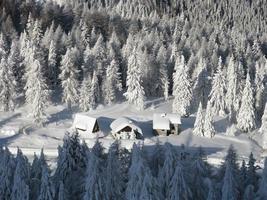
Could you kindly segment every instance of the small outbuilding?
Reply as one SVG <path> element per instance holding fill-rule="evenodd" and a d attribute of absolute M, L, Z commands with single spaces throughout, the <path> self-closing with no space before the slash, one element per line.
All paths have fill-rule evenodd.
<path fill-rule="evenodd" d="M 92 117 L 84 114 L 80 114 L 80 113 L 75 115 L 73 123 L 72 128 L 76 130 L 79 134 L 84 135 L 98 135 L 96 134 L 100 132 L 100 130 L 99 124 L 97 118 Z"/>
<path fill-rule="evenodd" d="M 175 134 L 179 134 L 179 127 L 181 124 L 181 117 L 177 114 L 169 114 L 165 113 L 159 114 L 161 113 L 155 113 L 153 116 L 153 130 L 156 135 L 164 135 Z"/>
<path fill-rule="evenodd" d="M 137 122 L 127 117 L 122 117 L 115 120 L 110 124 L 111 132 L 112 136 L 116 139 L 141 139 L 143 138 L 143 134 L 141 129 L 138 125 Z"/>

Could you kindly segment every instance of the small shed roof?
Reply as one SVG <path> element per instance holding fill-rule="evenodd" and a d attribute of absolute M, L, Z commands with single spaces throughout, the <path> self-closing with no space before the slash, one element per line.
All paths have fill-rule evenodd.
<path fill-rule="evenodd" d="M 88 132 L 92 133 L 97 120 L 96 118 L 88 116 L 89 115 L 81 114 L 76 114 L 74 118 L 73 127 L 76 128 L 84 130 Z"/>
<path fill-rule="evenodd" d="M 160 116 L 162 115 L 160 114 L 156 113 L 158 114 L 154 114 L 153 117 L 153 129 L 157 129 L 170 130 L 170 123 L 168 118 Z"/>
<path fill-rule="evenodd" d="M 170 120 L 171 124 L 181 124 L 181 119 L 180 115 L 172 113 L 168 113 L 167 115 L 166 113 L 166 117 Z"/>
<path fill-rule="evenodd" d="M 170 124 L 181 124 L 181 119 L 179 115 L 177 114 L 168 114 L 164 113 L 160 114 L 161 113 L 155 113 L 153 116 L 153 129 L 159 129 L 166 130 L 170 130 Z"/>
<path fill-rule="evenodd" d="M 112 131 L 112 133 L 116 133 L 120 131 L 124 128 L 128 126 L 137 131 L 138 133 L 143 134 L 141 128 L 137 125 L 136 121 L 133 120 L 127 117 L 122 117 L 120 118 L 119 118 L 113 121 L 110 125 L 110 127 Z"/>

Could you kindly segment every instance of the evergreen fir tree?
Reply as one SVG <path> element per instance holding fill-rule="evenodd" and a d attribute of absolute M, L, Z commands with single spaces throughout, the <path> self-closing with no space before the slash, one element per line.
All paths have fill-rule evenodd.
<path fill-rule="evenodd" d="M 205 135 L 204 130 L 205 132 L 204 127 L 205 120 L 204 118 L 204 114 L 205 114 L 202 108 L 202 103 L 200 102 L 196 118 L 194 125 L 193 133 L 198 136 L 203 136 Z"/>
<path fill-rule="evenodd" d="M 16 90 L 16 84 L 14 76 L 12 70 L 8 64 L 6 59 L 3 57 L 0 62 L 0 105 L 3 111 L 7 111 L 14 110 L 15 106 Z"/>
<path fill-rule="evenodd" d="M 206 63 L 204 59 L 200 59 L 199 63 L 197 68 L 200 68 L 200 72 L 198 73 L 197 77 L 193 86 L 193 103 L 196 108 L 199 104 L 200 101 L 202 104 L 203 108 L 206 108 L 206 104 L 207 105 L 210 88 L 210 82 L 208 73 Z"/>
<path fill-rule="evenodd" d="M 90 110 L 91 106 L 90 108 L 91 97 L 90 99 L 91 92 L 91 88 L 92 80 L 90 76 L 88 77 L 84 77 L 84 79 L 82 83 L 80 91 L 79 106 L 82 111 L 86 111 Z"/>
<path fill-rule="evenodd" d="M 224 74 L 222 68 L 222 59 L 220 58 L 219 60 L 218 67 L 217 71 L 213 78 L 212 85 L 212 87 L 210 95 L 210 101 L 209 99 L 212 109 L 213 116 L 214 115 L 219 115 L 223 116 L 225 113 L 225 79 Z"/>
<path fill-rule="evenodd" d="M 160 194 L 159 188 L 157 184 L 157 183 L 149 170 L 149 168 L 147 168 L 147 170 L 144 176 L 141 193 L 139 199 L 142 200 L 158 200 L 162 199 L 161 192 Z"/>
<path fill-rule="evenodd" d="M 238 199 L 238 195 L 237 186 L 233 175 L 234 171 L 231 164 L 227 162 L 226 165 L 225 175 L 224 176 L 222 190 L 222 200 L 236 200 Z"/>
<path fill-rule="evenodd" d="M 205 120 L 203 128 L 204 128 L 204 136 L 207 137 L 211 138 L 215 136 L 215 131 L 214 127 L 213 122 L 212 110 L 210 102 L 208 102 L 208 103 L 205 116 Z"/>
<path fill-rule="evenodd" d="M 159 172 L 158 179 L 159 184 L 160 182 L 160 187 L 164 198 L 168 198 L 170 195 L 170 190 L 169 186 L 173 176 L 175 172 L 176 162 L 174 150 L 171 144 L 167 143 L 164 145 L 165 155 L 164 154 L 165 159 L 163 165 Z"/>
<path fill-rule="evenodd" d="M 105 187 L 105 193 L 106 199 L 121 199 L 123 196 L 123 185 L 124 183 L 121 174 L 121 169 L 119 157 L 119 145 L 118 141 L 115 141 L 111 146 L 108 153 L 107 160 L 106 176 Z"/>
<path fill-rule="evenodd" d="M 47 86 L 43 77 L 41 65 L 39 61 L 40 60 L 35 59 L 33 54 L 31 59 L 30 68 L 26 75 L 27 78 L 25 88 L 26 92 L 25 93 L 26 97 L 26 101 L 28 104 L 33 106 L 31 113 L 34 119 L 34 122 L 40 125 L 41 125 L 46 121 L 45 108 L 49 99 L 49 92 Z"/>
<path fill-rule="evenodd" d="M 141 76 L 141 67 L 138 59 L 137 50 L 135 47 L 132 54 L 129 58 L 128 62 L 127 81 L 127 90 L 124 94 L 126 98 L 129 103 L 134 105 L 138 108 L 136 109 L 142 110 L 144 109 L 144 105 L 145 95 L 144 90 L 142 85 Z"/>
<path fill-rule="evenodd" d="M 86 173 L 85 188 L 85 192 L 83 198 L 85 200 L 90 200 L 105 199 L 105 180 L 102 174 L 104 173 L 101 158 L 96 155 L 92 152 L 91 152 L 89 156 L 90 156 L 88 161 Z"/>
<path fill-rule="evenodd" d="M 119 66 L 116 60 L 112 60 L 110 64 L 107 68 L 106 73 L 106 78 L 104 84 L 104 98 L 106 103 L 109 104 L 115 102 L 118 96 L 118 92 L 122 90 L 122 87 L 120 79 Z"/>
<path fill-rule="evenodd" d="M 6 59 L 8 52 L 8 47 L 6 39 L 3 34 L 4 33 L 0 33 L 0 59 L 4 58 L 5 59 Z"/>
<path fill-rule="evenodd" d="M 233 110 L 237 111 L 238 105 L 237 107 L 238 101 L 237 93 L 238 87 L 238 79 L 237 75 L 238 75 L 233 56 L 231 56 L 227 69 L 227 90 L 225 98 L 225 101 L 228 112 L 230 112 Z"/>
<path fill-rule="evenodd" d="M 249 73 L 247 73 L 246 84 L 242 94 L 242 98 L 241 105 L 238 115 L 237 120 L 237 127 L 241 130 L 245 132 L 246 132 L 250 131 L 254 129 L 256 125 L 255 121 L 254 104 L 254 97 L 252 88 L 250 80 L 250 76 Z"/>
<path fill-rule="evenodd" d="M 196 156 L 196 158 L 193 162 L 191 167 L 190 170 L 194 172 L 194 176 L 192 173 L 191 179 L 191 183 L 190 185 L 192 193 L 193 198 L 205 199 L 207 198 L 207 194 L 209 190 L 207 189 L 208 185 L 207 185 L 205 180 L 208 176 L 209 178 L 210 172 L 209 167 L 207 163 L 204 159 L 205 158 L 205 154 L 202 149 L 201 146 Z"/>
<path fill-rule="evenodd" d="M 61 83 L 63 90 L 63 95 L 62 100 L 66 103 L 67 103 L 68 108 L 71 109 L 72 105 L 76 103 L 78 99 L 78 87 L 79 85 L 77 77 L 78 75 L 78 70 L 76 67 L 74 59 L 74 49 L 68 49 L 66 53 L 63 57 L 61 63 L 61 72 L 59 78 L 61 79 Z"/>
<path fill-rule="evenodd" d="M 89 107 L 90 109 L 94 109 L 98 106 L 97 105 L 100 101 L 100 90 L 99 81 L 97 77 L 96 72 L 94 72 L 92 80 L 90 92 L 88 98 L 90 99 L 89 103 Z"/>
<path fill-rule="evenodd" d="M 20 46 L 18 41 L 17 40 L 13 40 L 12 43 L 10 50 L 10 52 L 8 56 L 7 62 L 10 70 L 12 70 L 12 73 L 14 77 L 14 81 L 16 86 L 16 93 L 21 93 L 22 91 L 23 86 L 23 82 L 22 78 L 24 73 L 24 70 L 22 66 L 22 59 L 20 53 Z"/>
<path fill-rule="evenodd" d="M 180 114 L 181 116 L 185 116 L 189 114 L 189 109 L 192 97 L 191 86 L 191 84 L 188 75 L 188 71 L 187 67 L 185 63 L 184 56 L 181 56 L 178 60 L 175 65 L 175 71 L 173 75 L 173 83 L 174 81 L 173 90 L 173 94 L 174 98 L 172 108 L 173 106 L 173 112 L 176 113 Z"/>
<path fill-rule="evenodd" d="M 259 183 L 259 188 L 256 195 L 256 199 L 259 200 L 265 200 L 267 196 L 267 189 L 266 191 L 267 183 L 267 159 L 265 158 L 264 164 L 264 168 L 262 173 L 262 177 Z"/>
<path fill-rule="evenodd" d="M 15 171 L 16 165 L 15 160 L 7 147 L 6 146 L 3 150 L 1 146 L 1 151 L 0 156 L 1 154 L 0 169 L 0 195 L 3 200 L 8 200 L 10 199 L 12 194 L 13 176 Z"/>
<path fill-rule="evenodd" d="M 22 152 L 18 149 L 16 160 L 16 167 L 14 175 L 13 185 L 12 189 L 11 200 L 19 200 L 17 199 L 24 200 L 29 200 L 29 193 L 30 189 L 28 184 L 29 180 L 29 171 L 28 162 L 27 158 L 23 156 Z"/>
<path fill-rule="evenodd" d="M 131 166 L 129 170 L 129 179 L 127 185 L 127 187 L 125 193 L 125 198 L 128 199 L 139 199 L 139 198 L 141 195 L 143 184 L 144 177 L 148 169 L 143 158 L 141 154 L 141 150 L 139 146 L 135 145 L 134 144 L 132 151 L 132 155 Z"/>
<path fill-rule="evenodd" d="M 40 188 L 40 193 L 38 197 L 38 200 L 51 200 L 55 199 L 53 197 L 53 190 L 52 186 L 53 187 L 50 179 L 48 170 L 47 166 L 43 166 L 42 173 L 41 183 Z"/>
<path fill-rule="evenodd" d="M 177 163 L 174 174 L 171 180 L 169 187 L 170 187 L 169 192 L 168 199 L 172 200 L 183 199 L 190 199 L 192 198 L 192 194 L 189 186 L 186 182 L 184 175 L 184 172 L 180 163 Z"/>
<path fill-rule="evenodd" d="M 54 90 L 57 82 L 58 69 L 57 71 L 57 56 L 56 43 L 52 40 L 49 46 L 48 57 L 48 76 L 47 74 L 49 81 L 51 89 L 52 87 Z"/>
<path fill-rule="evenodd" d="M 253 157 L 253 153 L 251 153 L 249 157 L 249 160 L 247 170 L 247 175 L 246 184 L 249 185 L 253 185 L 256 190 L 257 190 L 258 176 L 256 170 L 255 162 L 256 162 L 255 158 Z"/>

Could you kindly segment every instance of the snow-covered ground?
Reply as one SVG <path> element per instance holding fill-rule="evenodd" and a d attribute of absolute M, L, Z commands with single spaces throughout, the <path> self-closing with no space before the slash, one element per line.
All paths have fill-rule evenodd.
<path fill-rule="evenodd" d="M 142 128 L 144 135 L 144 141 L 124 140 L 121 142 L 124 147 L 131 148 L 133 142 L 141 142 L 148 146 L 153 145 L 159 140 L 160 143 L 168 142 L 178 146 L 184 144 L 186 148 L 193 150 L 200 146 L 204 148 L 208 155 L 208 161 L 216 165 L 220 164 L 228 149 L 229 145 L 233 144 L 237 151 L 241 159 L 247 159 L 251 151 L 260 165 L 261 162 L 261 149 L 260 145 L 261 137 L 256 132 L 249 134 L 253 137 L 253 141 L 245 134 L 241 134 L 237 136 L 226 136 L 225 132 L 228 126 L 227 119 L 218 117 L 215 120 L 215 127 L 217 134 L 213 139 L 195 136 L 191 133 L 195 119 L 194 115 L 187 118 L 182 118 L 182 131 L 180 135 L 160 136 L 154 136 L 152 130 L 152 121 L 153 113 L 171 112 L 171 101 L 166 102 L 161 99 L 146 101 L 147 108 L 141 112 L 126 103 L 121 103 L 111 106 L 106 107 L 100 106 L 95 111 L 87 112 L 88 115 L 99 118 L 100 127 L 107 136 L 110 131 L 109 124 L 115 119 L 124 116 L 129 117 L 139 122 L 139 126 Z M 41 128 L 33 125 L 27 111 L 31 108 L 23 107 L 12 113 L 0 113 L 0 145 L 7 145 L 13 153 L 16 153 L 17 147 L 21 148 L 25 155 L 30 157 L 35 153 L 39 153 L 42 147 L 47 157 L 52 159 L 57 156 L 57 147 L 62 144 L 62 140 L 67 130 L 71 127 L 74 114 L 69 111 L 62 105 L 48 107 L 49 119 L 46 125 Z M 100 138 L 100 140 L 106 148 L 114 141 L 111 137 Z M 86 138 L 86 141 L 89 147 L 93 145 L 95 140 Z"/>

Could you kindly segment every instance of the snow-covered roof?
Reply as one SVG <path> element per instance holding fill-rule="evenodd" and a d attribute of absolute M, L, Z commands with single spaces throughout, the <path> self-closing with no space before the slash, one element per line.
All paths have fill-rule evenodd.
<path fill-rule="evenodd" d="M 120 118 L 119 118 L 113 121 L 110 125 L 110 127 L 112 131 L 112 133 L 116 133 L 120 131 L 124 128 L 128 126 L 132 128 L 132 129 L 137 131 L 138 133 L 143 134 L 141 128 L 137 125 L 136 121 L 133 120 L 127 117 L 122 117 Z"/>
<path fill-rule="evenodd" d="M 161 116 L 161 114 L 154 114 L 153 117 L 153 129 L 159 129 L 170 130 L 170 123 L 169 119 Z"/>
<path fill-rule="evenodd" d="M 166 113 L 166 117 L 170 120 L 171 124 L 181 124 L 181 119 L 180 115 L 172 113 L 168 113 L 167 115 Z"/>
<path fill-rule="evenodd" d="M 74 118 L 73 127 L 79 129 L 83 130 L 87 132 L 92 133 L 97 120 L 96 118 L 88 116 L 89 115 L 81 114 L 76 114 Z"/>
<path fill-rule="evenodd" d="M 164 113 L 160 114 L 161 113 L 155 113 L 153 116 L 153 129 L 159 129 L 166 130 L 170 130 L 170 124 L 181 124 L 181 119 L 179 115 L 177 114 L 168 114 Z"/>

